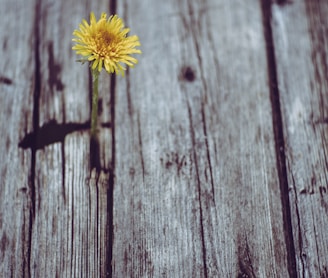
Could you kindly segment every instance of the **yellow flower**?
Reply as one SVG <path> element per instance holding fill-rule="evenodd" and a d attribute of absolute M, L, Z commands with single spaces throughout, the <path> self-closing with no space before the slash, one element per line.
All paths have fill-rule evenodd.
<path fill-rule="evenodd" d="M 121 18 L 116 15 L 113 15 L 108 18 L 106 13 L 102 13 L 98 22 L 93 12 L 90 13 L 90 26 L 87 21 L 83 19 L 82 23 L 79 26 L 79 30 L 75 30 L 73 33 L 74 36 L 73 41 L 77 43 L 71 48 L 76 51 L 76 53 L 85 57 L 84 61 L 91 61 L 93 70 L 98 69 L 99 73 L 103 67 L 109 73 L 120 73 L 123 75 L 126 68 L 121 64 L 125 64 L 132 67 L 137 63 L 137 59 L 131 56 L 131 54 L 141 53 L 141 50 L 135 48 L 140 45 L 139 39 L 136 35 L 127 37 L 127 33 L 131 30 L 128 28 L 124 28 L 124 24 Z"/>

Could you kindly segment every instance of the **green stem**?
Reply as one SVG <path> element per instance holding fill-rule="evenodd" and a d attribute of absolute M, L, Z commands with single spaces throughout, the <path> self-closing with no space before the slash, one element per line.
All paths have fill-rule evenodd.
<path fill-rule="evenodd" d="M 97 128 L 98 108 L 98 86 L 99 72 L 96 68 L 95 70 L 91 70 L 92 72 L 92 102 L 91 121 L 91 136 L 92 138 L 96 138 L 97 136 Z"/>

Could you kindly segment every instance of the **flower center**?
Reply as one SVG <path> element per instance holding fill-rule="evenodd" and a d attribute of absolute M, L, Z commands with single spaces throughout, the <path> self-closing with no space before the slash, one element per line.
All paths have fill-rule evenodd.
<path fill-rule="evenodd" d="M 95 52 L 99 55 L 100 58 L 108 58 L 111 52 L 115 49 L 115 45 L 118 43 L 118 39 L 116 35 L 111 33 L 106 30 L 100 30 L 95 34 L 93 35 L 94 47 Z"/>

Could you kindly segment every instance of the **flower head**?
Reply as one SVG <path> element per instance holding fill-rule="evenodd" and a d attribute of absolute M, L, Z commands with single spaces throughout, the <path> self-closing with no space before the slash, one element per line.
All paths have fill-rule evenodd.
<path fill-rule="evenodd" d="M 78 29 L 73 32 L 74 37 L 72 41 L 76 42 L 72 49 L 76 51 L 77 54 L 84 56 L 84 61 L 89 61 L 92 65 L 93 70 L 98 69 L 99 73 L 103 67 L 109 73 L 121 73 L 123 76 L 125 68 L 124 64 L 132 67 L 137 63 L 137 59 L 131 56 L 131 54 L 141 53 L 141 50 L 135 48 L 140 45 L 138 36 L 127 36 L 130 29 L 128 28 L 124 28 L 124 24 L 121 18 L 116 15 L 113 15 L 108 18 L 106 13 L 102 13 L 100 19 L 97 21 L 93 11 L 90 15 L 90 25 L 84 18 Z"/>

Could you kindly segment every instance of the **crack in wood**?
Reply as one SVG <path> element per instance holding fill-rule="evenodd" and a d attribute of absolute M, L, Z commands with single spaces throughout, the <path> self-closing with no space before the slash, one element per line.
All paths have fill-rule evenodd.
<path fill-rule="evenodd" d="M 107 234 L 108 232 L 106 247 L 106 265 L 105 272 L 106 270 L 105 276 L 108 277 L 112 277 L 112 272 L 113 244 L 113 200 L 114 178 L 114 171 L 115 157 L 114 159 L 115 154 L 116 153 L 112 152 L 113 156 L 111 169 L 107 190 Z"/>
<path fill-rule="evenodd" d="M 127 68 L 126 73 L 126 90 L 127 98 L 128 112 L 130 119 L 132 119 L 133 111 L 132 101 L 131 99 L 130 82 L 130 72 L 129 68 Z"/>
<path fill-rule="evenodd" d="M 282 205 L 282 213 L 283 217 L 285 242 L 287 250 L 287 254 L 288 272 L 291 277 L 295 277 L 297 272 L 296 267 L 295 249 L 292 228 L 288 183 L 284 145 L 284 139 L 282 117 L 277 76 L 277 70 L 275 56 L 274 43 L 271 22 L 271 0 L 261 0 L 262 17 L 265 42 L 266 46 L 267 62 L 267 70 L 268 74 L 270 95 L 272 111 L 272 119 L 274 135 L 277 165 L 279 180 L 281 201 Z"/>
<path fill-rule="evenodd" d="M 71 254 L 70 259 L 70 263 L 69 265 L 71 266 L 70 273 L 71 271 L 71 276 L 74 277 L 76 275 L 73 275 L 73 265 L 74 267 L 73 259 L 74 251 L 73 253 L 74 247 L 74 219 L 74 206 L 75 204 L 74 199 L 75 201 L 74 194 L 74 190 L 71 191 L 72 196 L 71 198 L 72 202 L 71 209 L 71 220 L 70 227 L 71 225 L 70 233 L 71 239 L 70 246 Z M 67 244 L 69 244 L 69 241 L 67 241 Z M 69 232 L 69 229 L 66 230 Z M 69 239 L 69 236 L 68 237 Z"/>
<path fill-rule="evenodd" d="M 137 121 L 138 133 L 139 149 L 140 160 L 141 162 L 142 171 L 143 183 L 145 180 L 145 168 L 144 164 L 143 149 L 143 145 L 141 132 L 140 115 L 138 111 L 137 116 Z"/>
<path fill-rule="evenodd" d="M 40 14 L 40 4 L 38 0 L 35 5 L 34 28 L 34 60 L 35 64 L 34 83 L 33 107 L 32 118 L 33 126 L 33 130 L 36 134 L 38 132 L 39 124 L 39 103 L 41 86 L 40 57 L 39 47 L 40 43 L 40 33 L 38 21 Z M 28 240 L 27 261 L 27 273 L 28 277 L 31 277 L 32 246 L 32 237 L 33 225 L 35 218 L 35 209 L 36 203 L 35 199 L 36 191 L 35 187 L 36 169 L 36 141 L 31 142 L 31 168 L 30 170 L 29 181 L 30 199 L 31 203 L 29 215 Z M 25 265 L 24 267 L 24 274 L 25 272 Z"/>
<path fill-rule="evenodd" d="M 200 77 L 202 85 L 204 91 L 204 95 L 202 99 L 201 106 L 201 111 L 202 121 L 203 131 L 205 139 L 206 151 L 207 157 L 210 173 L 210 177 L 212 200 L 216 208 L 215 201 L 215 192 L 214 181 L 213 177 L 212 164 L 210 158 L 210 153 L 207 134 L 206 118 L 205 113 L 205 104 L 207 100 L 207 85 L 202 69 L 202 59 L 197 39 L 197 35 L 194 29 L 195 28 L 191 28 L 191 33 L 193 41 L 197 56 L 198 64 L 199 62 L 199 67 L 201 70 Z M 190 82 L 194 81 L 195 77 L 195 75 L 192 70 L 188 66 L 185 72 L 185 79 L 189 81 Z M 189 3 L 188 7 L 189 6 L 190 15 L 194 14 L 192 6 Z"/>
<path fill-rule="evenodd" d="M 111 122 L 113 123 L 112 128 L 112 147 L 111 154 L 112 152 L 111 165 L 109 171 L 110 171 L 110 175 L 108 183 L 107 192 L 107 230 L 108 236 L 107 234 L 106 255 L 106 263 L 105 272 L 106 270 L 105 277 L 111 278 L 113 269 L 112 263 L 113 253 L 113 240 L 114 228 L 113 219 L 114 199 L 113 194 L 114 196 L 115 174 L 116 150 L 115 145 L 116 141 L 115 132 L 115 104 L 116 96 L 115 98 L 116 92 L 116 76 L 111 74 L 110 85 L 110 106 Z M 111 3 L 111 10 L 113 13 L 116 12 L 116 0 L 112 0 Z"/>
<path fill-rule="evenodd" d="M 66 165 L 65 152 L 65 144 L 61 144 L 61 149 L 62 167 L 62 195 L 65 206 L 66 204 L 66 197 L 65 188 L 66 176 L 65 169 Z M 65 124 L 66 120 L 66 113 L 64 108 L 63 110 L 63 121 Z M 62 107 L 65 107 L 65 99 L 62 94 L 62 99 L 61 97 L 62 103 Z"/>
<path fill-rule="evenodd" d="M 210 158 L 210 153 L 207 135 L 206 119 L 205 110 L 205 105 L 207 102 L 207 83 L 206 83 L 203 71 L 202 72 L 203 64 L 202 57 L 200 51 L 200 47 L 198 43 L 197 38 L 196 28 L 200 29 L 200 21 L 195 19 L 196 14 L 189 0 L 188 3 L 188 13 L 190 17 L 190 21 L 191 25 L 189 26 L 193 43 L 195 49 L 200 70 L 200 77 L 201 83 L 203 90 L 203 94 L 201 94 L 201 114 L 202 128 L 205 139 L 206 151 L 206 158 L 209 166 L 210 176 L 211 194 L 207 194 L 211 198 L 215 208 L 215 213 L 216 215 L 215 195 L 213 174 L 211 161 Z M 197 157 L 196 148 L 195 134 L 193 128 L 193 124 L 192 117 L 191 108 L 188 101 L 187 102 L 188 112 L 190 121 L 193 152 L 197 177 L 198 191 L 199 196 L 200 216 L 201 235 L 202 241 L 203 255 L 204 275 L 206 278 L 209 274 L 209 270 L 207 264 L 207 253 L 205 241 L 204 215 L 204 210 L 207 206 L 205 202 L 205 208 L 203 208 L 202 193 L 201 183 Z M 195 80 L 196 76 L 191 67 L 185 67 L 181 72 L 182 79 L 189 82 L 193 82 Z M 207 179 L 206 171 L 205 173 L 205 178 Z M 201 9 L 200 13 L 203 11 Z"/>
<path fill-rule="evenodd" d="M 303 244 L 302 235 L 301 222 L 300 218 L 300 214 L 298 206 L 298 197 L 296 189 L 295 180 L 293 173 L 291 171 L 292 186 L 294 193 L 295 196 L 294 203 L 295 212 L 297 220 L 298 239 L 298 246 L 300 251 L 301 252 Z M 301 264 L 302 277 L 305 277 L 305 262 L 304 262 L 302 254 L 300 253 L 299 256 Z M 295 253 L 294 258 L 296 254 L 297 253 Z"/>
<path fill-rule="evenodd" d="M 203 129 L 205 140 L 206 151 L 209 168 L 210 174 L 210 179 L 212 200 L 214 204 L 214 205 L 216 209 L 215 194 L 215 190 L 213 174 L 212 165 L 210 157 L 210 151 L 209 147 L 207 130 L 205 113 L 204 105 L 203 101 L 201 107 L 202 121 L 203 125 Z"/>
<path fill-rule="evenodd" d="M 207 254 L 205 242 L 205 236 L 203 218 L 203 206 L 201 198 L 201 183 L 200 178 L 199 169 L 196 150 L 195 133 L 194 129 L 193 128 L 193 124 L 191 108 L 189 104 L 188 99 L 186 102 L 187 104 L 188 114 L 190 125 L 190 132 L 191 136 L 192 144 L 193 157 L 195 166 L 197 181 L 198 198 L 200 214 L 200 227 L 202 247 L 203 262 L 204 268 L 204 277 L 207 278 L 208 276 L 207 271 L 208 271 L 207 267 L 206 254 Z"/>

